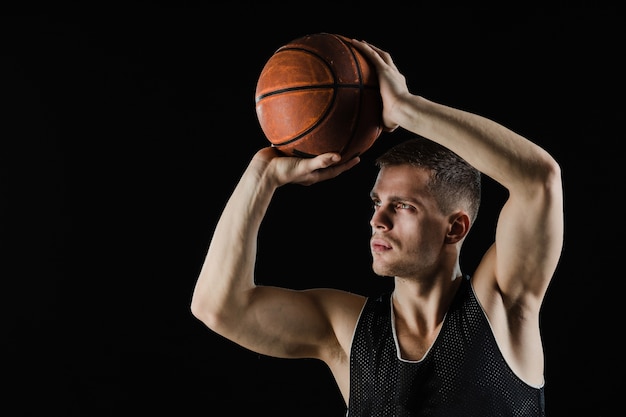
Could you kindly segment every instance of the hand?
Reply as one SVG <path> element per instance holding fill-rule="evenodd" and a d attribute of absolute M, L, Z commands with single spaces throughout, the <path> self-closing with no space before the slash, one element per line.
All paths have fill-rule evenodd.
<path fill-rule="evenodd" d="M 400 125 L 395 120 L 395 116 L 399 110 L 400 103 L 403 98 L 410 97 L 411 95 L 408 89 L 405 76 L 398 70 L 389 53 L 364 41 L 360 41 L 352 39 L 352 43 L 375 67 L 378 75 L 380 91 L 383 103 L 383 118 L 385 130 L 392 132 Z"/>
<path fill-rule="evenodd" d="M 277 150 L 271 147 L 267 147 L 258 151 L 253 158 L 252 163 L 258 163 L 264 165 L 266 174 L 271 176 L 276 187 L 289 183 L 298 184 L 308 186 L 337 176 L 353 167 L 361 161 L 358 156 L 346 161 L 341 161 L 341 155 L 337 153 L 325 153 L 313 158 L 302 158 L 286 156 L 281 155 Z"/>

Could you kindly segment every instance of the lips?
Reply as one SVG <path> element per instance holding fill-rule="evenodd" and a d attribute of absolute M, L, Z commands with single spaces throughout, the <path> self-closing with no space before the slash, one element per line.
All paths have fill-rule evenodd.
<path fill-rule="evenodd" d="M 375 239 L 371 239 L 370 245 L 372 250 L 373 251 L 377 252 L 386 251 L 392 249 L 391 245 L 384 240 L 377 238 L 373 238 Z"/>

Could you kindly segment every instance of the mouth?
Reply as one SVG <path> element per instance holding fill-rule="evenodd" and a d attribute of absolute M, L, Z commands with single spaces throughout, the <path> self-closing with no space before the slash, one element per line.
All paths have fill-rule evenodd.
<path fill-rule="evenodd" d="M 391 245 L 384 240 L 380 239 L 371 239 L 370 245 L 373 252 L 382 252 L 387 251 L 392 249 Z"/>

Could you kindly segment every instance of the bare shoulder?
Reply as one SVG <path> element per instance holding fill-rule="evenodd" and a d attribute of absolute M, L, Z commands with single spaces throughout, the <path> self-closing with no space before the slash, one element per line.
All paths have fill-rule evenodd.
<path fill-rule="evenodd" d="M 343 326 L 347 326 L 350 332 L 352 332 L 360 314 L 367 297 L 354 293 L 336 289 L 323 288 L 317 289 L 307 290 L 313 297 L 323 310 L 327 312 L 329 318 L 335 328 Z"/>
<path fill-rule="evenodd" d="M 338 342 L 346 353 L 349 353 L 350 346 L 355 328 L 366 299 L 364 296 L 346 291 L 335 289 L 324 288 L 307 290 L 310 295 L 325 313 L 336 335 Z"/>
<path fill-rule="evenodd" d="M 367 297 L 357 294 L 335 289 L 313 289 L 307 291 L 312 299 L 325 314 L 334 334 L 329 340 L 333 340 L 332 344 L 323 344 L 320 353 L 320 357 L 329 367 L 344 397 L 347 401 L 349 391 L 350 369 L 350 353 L 354 332 Z"/>

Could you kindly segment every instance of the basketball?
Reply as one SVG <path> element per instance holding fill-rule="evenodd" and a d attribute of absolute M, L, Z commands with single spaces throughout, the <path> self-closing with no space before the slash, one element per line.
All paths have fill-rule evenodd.
<path fill-rule="evenodd" d="M 258 79 L 255 94 L 256 114 L 262 131 L 273 147 L 288 156 L 313 157 L 326 152 L 336 152 L 350 158 L 361 154 L 371 147 L 383 131 L 382 104 L 376 71 L 366 58 L 351 44 L 349 38 L 341 35 L 326 33 L 319 33 L 301 37 L 290 42 L 277 49 L 265 64 Z"/>

